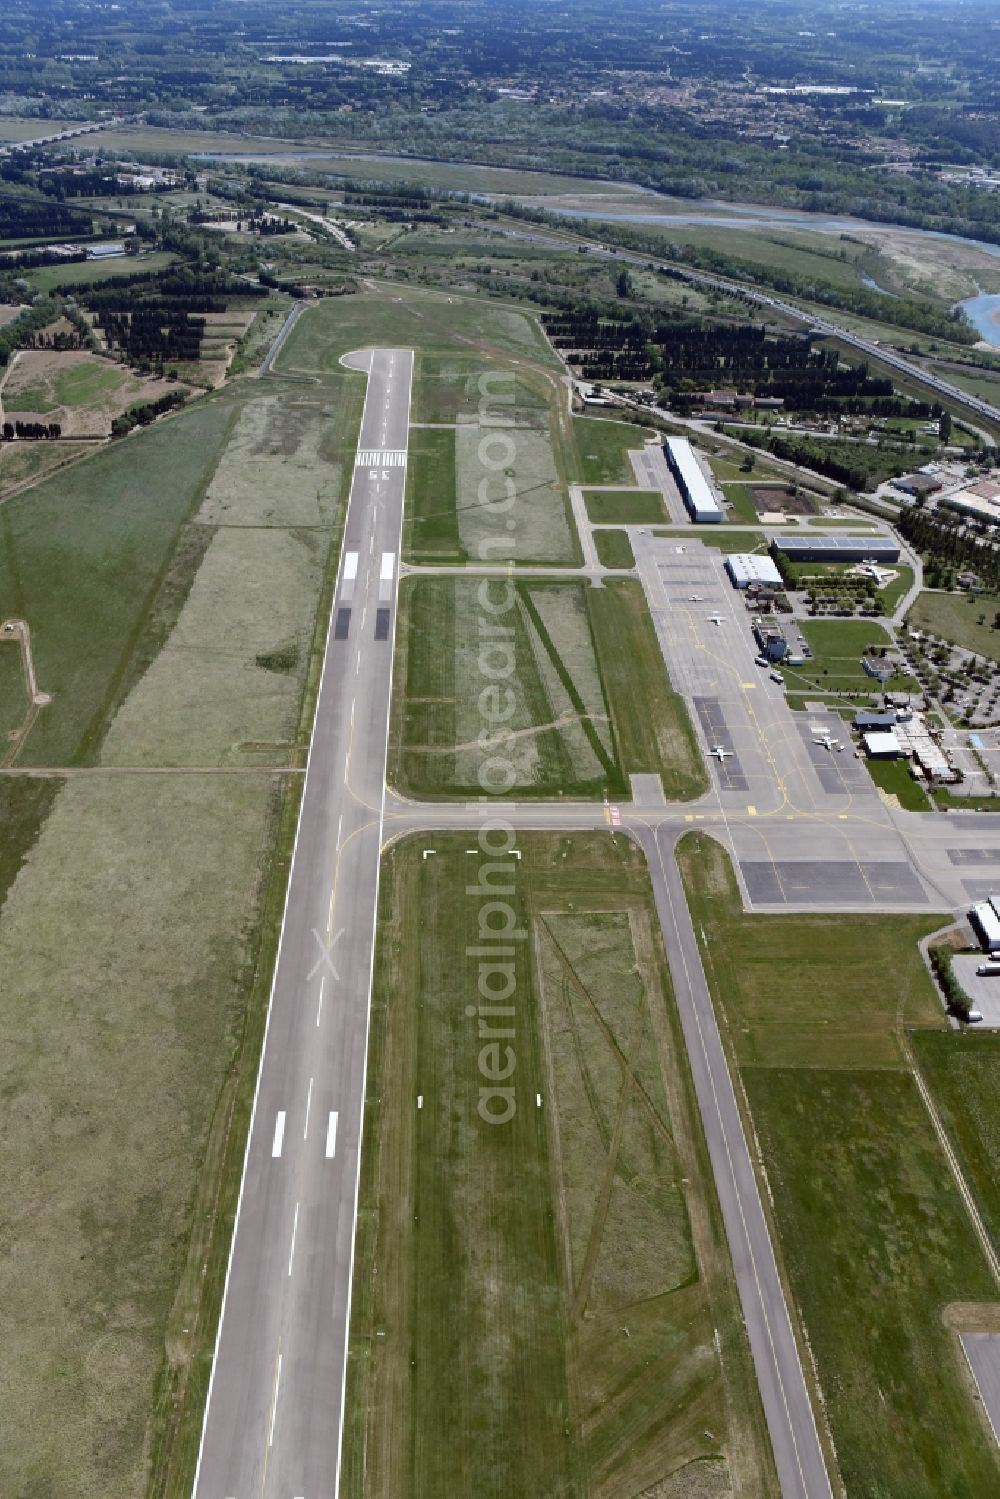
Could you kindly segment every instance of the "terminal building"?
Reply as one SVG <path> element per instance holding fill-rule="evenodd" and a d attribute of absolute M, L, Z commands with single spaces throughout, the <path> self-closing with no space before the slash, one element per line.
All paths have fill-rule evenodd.
<path fill-rule="evenodd" d="M 732 583 L 737 589 L 745 589 L 753 585 L 769 585 L 780 588 L 782 584 L 781 574 L 771 557 L 754 554 L 733 554 L 726 559 L 725 567 Z"/>
<path fill-rule="evenodd" d="M 869 561 L 884 564 L 899 562 L 900 546 L 892 536 L 878 535 L 869 537 L 832 535 L 801 535 L 777 536 L 772 543 L 772 552 L 779 552 L 795 563 L 830 563 L 849 564 Z"/>
<path fill-rule="evenodd" d="M 699 523 L 720 523 L 724 518 L 724 508 L 715 495 L 698 462 L 687 438 L 668 438 L 664 444 L 664 455 L 692 521 Z"/>

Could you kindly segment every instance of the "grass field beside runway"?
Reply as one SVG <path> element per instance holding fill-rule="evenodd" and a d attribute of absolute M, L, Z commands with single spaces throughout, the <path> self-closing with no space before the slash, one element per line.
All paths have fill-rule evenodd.
<path fill-rule="evenodd" d="M 8 735 L 20 727 L 28 711 L 30 703 L 24 673 L 20 638 L 16 636 L 0 636 L 0 760 L 2 760 L 9 747 Z"/>
<path fill-rule="evenodd" d="M 223 1089 L 238 1054 L 255 954 L 257 910 L 272 831 L 274 785 L 269 777 L 89 777 L 63 782 L 18 782 L 0 787 L 6 851 L 13 830 L 24 858 L 0 911 L 0 962 L 4 975 L 0 1036 L 8 1109 L 0 1157 L 0 1238 L 14 1248 L 0 1260 L 5 1335 L 0 1350 L 0 1399 L 16 1439 L 0 1451 L 0 1490 L 6 1494 L 72 1494 L 83 1499 L 138 1499 L 147 1492 L 148 1428 L 187 1244 L 195 1187 L 214 1124 L 226 1124 Z M 172 1359 L 183 1364 L 203 1332 L 196 1302 L 168 1340 Z"/>
<path fill-rule="evenodd" d="M 600 835 L 527 835 L 517 841 L 521 859 L 486 860 L 482 878 L 503 885 L 519 938 L 506 983 L 515 985 L 497 1066 L 479 1034 L 479 969 L 465 949 L 480 943 L 479 855 L 465 852 L 475 833 L 420 835 L 388 850 L 383 871 L 351 1332 L 342 1492 L 346 1499 L 520 1498 L 525 1494 L 616 1496 L 652 1492 L 712 1499 L 769 1492 L 769 1456 L 722 1242 L 642 856 L 630 843 Z M 503 1123 L 487 1123 L 482 1114 L 485 1064 L 503 1071 L 513 1062 L 514 1113 Z"/>
<path fill-rule="evenodd" d="M 910 1039 L 922 1072 L 940 1110 L 995 1247 L 1000 1251 L 1000 1175 L 997 1170 L 997 1147 L 1000 1140 L 1000 1033 L 929 1033 L 917 1031 Z"/>
<path fill-rule="evenodd" d="M 299 320 L 275 361 L 275 370 L 293 373 L 335 373 L 342 355 L 356 349 L 369 347 L 410 348 L 423 353 L 495 356 L 502 364 L 516 357 L 559 373 L 562 367 L 542 335 L 536 316 L 522 309 L 474 297 L 455 296 L 394 283 L 371 293 L 348 294 L 317 303 Z"/>
<path fill-rule="evenodd" d="M 630 451 L 644 449 L 647 439 L 656 435 L 651 430 L 636 424 L 605 418 L 578 416 L 572 421 L 579 460 L 578 476 L 583 485 L 634 484 L 635 476 L 628 455 Z"/>
<path fill-rule="evenodd" d="M 743 916 L 728 857 L 715 842 L 695 836 L 682 842 L 680 860 L 695 928 L 703 930 L 705 967 L 729 1050 L 737 1062 L 767 1181 L 780 1252 L 815 1363 L 838 1460 L 848 1493 L 877 1499 L 940 1499 L 941 1494 L 975 1496 L 995 1491 L 1000 1473 L 997 1455 L 969 1393 L 961 1349 L 943 1320 L 950 1303 L 997 1300 L 993 1282 L 899 1043 L 900 1026 L 943 1027 L 943 1014 L 915 945 L 943 917 Z"/>
<path fill-rule="evenodd" d="M 318 390 L 227 392 L 111 447 L 8 501 L 0 512 L 0 587 L 9 610 L 29 622 L 39 687 L 50 695 L 17 760 L 26 766 L 89 763 L 102 756 L 120 763 L 213 763 L 238 759 L 278 764 L 296 730 L 298 702 L 309 661 L 315 611 L 338 515 L 342 517 L 360 408 L 359 384 L 343 373 Z"/>
<path fill-rule="evenodd" d="M 0 1355 L 0 1391 L 19 1438 L 0 1455 L 0 1491 L 128 1499 L 189 1493 L 232 1222 L 297 802 L 288 780 L 269 774 L 217 775 L 211 767 L 283 764 L 301 755 L 326 630 L 321 601 L 329 598 L 365 382 L 340 370 L 318 384 L 246 387 L 205 401 L 0 506 L 0 570 L 11 612 L 29 621 L 40 686 L 57 694 L 26 743 L 36 759 L 59 765 L 100 760 L 100 774 L 41 781 L 0 779 L 0 964 L 4 973 L 0 1034 L 12 1114 L 0 1154 L 3 1240 L 19 1247 L 0 1267 L 7 1333 Z M 135 774 L 167 764 L 207 766 L 207 774 Z"/>
<path fill-rule="evenodd" d="M 479 768 L 491 750 L 481 745 L 482 734 L 499 736 L 500 751 L 512 767 L 511 796 L 594 798 L 629 796 L 629 772 L 660 772 L 670 799 L 697 796 L 707 786 L 684 702 L 671 688 L 640 585 L 633 580 L 611 580 L 599 591 L 577 581 L 523 580 L 514 585 L 503 626 L 512 632 L 501 653 L 485 665 L 502 673 L 510 704 L 502 723 L 484 727 L 482 694 L 493 680 L 484 674 L 479 580 L 465 576 L 406 579 L 402 588 L 389 769 L 390 782 L 417 799 L 462 798 L 480 793 Z"/>

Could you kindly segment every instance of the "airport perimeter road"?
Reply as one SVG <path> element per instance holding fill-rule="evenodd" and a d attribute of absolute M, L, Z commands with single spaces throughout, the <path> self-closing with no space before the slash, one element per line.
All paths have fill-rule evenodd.
<path fill-rule="evenodd" d="M 325 1499 L 337 1491 L 365 1079 L 397 584 L 412 366 L 411 351 L 375 350 L 343 361 L 369 377 L 288 892 L 194 1489 L 196 1499 Z"/>

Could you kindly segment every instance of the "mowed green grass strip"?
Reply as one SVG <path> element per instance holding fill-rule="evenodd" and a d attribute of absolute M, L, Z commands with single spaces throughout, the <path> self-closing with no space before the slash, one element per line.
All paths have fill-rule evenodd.
<path fill-rule="evenodd" d="M 960 1346 L 943 1319 L 952 1302 L 995 1302 L 997 1292 L 898 1041 L 900 1025 L 944 1028 L 942 1013 L 915 944 L 942 923 L 942 917 L 743 916 L 729 859 L 713 841 L 694 835 L 680 844 L 680 862 L 695 927 L 703 929 L 706 972 L 739 1070 L 767 1173 L 780 1253 L 812 1350 L 846 1492 L 872 1499 L 937 1499 L 946 1494 L 974 1498 L 997 1491 L 1000 1472 L 996 1450 L 973 1402 Z"/>
<path fill-rule="evenodd" d="M 602 590 L 577 582 L 524 580 L 514 585 L 514 604 L 502 619 L 509 632 L 509 656 L 488 658 L 486 667 L 501 671 L 510 709 L 504 721 L 484 731 L 478 696 L 496 681 L 481 670 L 480 619 L 485 617 L 476 597 L 483 581 L 472 578 L 430 577 L 406 580 L 402 588 L 389 769 L 390 781 L 416 799 L 464 798 L 482 791 L 476 779 L 480 763 L 491 752 L 508 756 L 517 776 L 510 795 L 601 799 L 606 795 L 628 798 L 630 772 L 660 773 L 668 799 L 687 799 L 703 793 L 707 784 L 684 700 L 672 690 L 640 583 L 635 580 L 609 579 Z M 495 749 L 481 747 L 482 733 L 497 737 Z M 494 602 L 508 585 L 492 580 Z"/>
<path fill-rule="evenodd" d="M 595 524 L 636 525 L 661 524 L 670 519 L 660 491 L 650 490 L 583 490 L 588 519 Z"/>
<path fill-rule="evenodd" d="M 454 431 L 449 429 L 413 429 L 410 434 L 407 464 L 404 530 L 404 551 L 409 561 L 419 564 L 460 564 L 467 559 L 461 544 L 456 507 L 456 476 Z"/>
<path fill-rule="evenodd" d="M 673 1474 L 683 1493 L 717 1496 L 730 1492 L 729 1450 L 742 1495 L 767 1493 L 768 1459 L 725 1260 L 711 1235 L 707 1270 L 694 1251 L 691 1212 L 704 1213 L 706 1179 L 642 855 L 630 842 L 597 835 L 528 835 L 518 840 L 519 860 L 467 854 L 474 833 L 421 835 L 387 851 L 383 872 L 351 1328 L 342 1493 L 352 1499 L 434 1499 L 453 1494 L 472 1499 L 652 1493 Z M 492 946 L 482 933 L 501 920 L 497 899 L 515 936 Z M 486 986 L 507 999 L 486 1001 L 480 986 L 488 962 Z M 706 1275 L 720 1275 L 709 1313 Z M 504 1007 L 484 1020 L 478 1006 Z"/>
<path fill-rule="evenodd" d="M 602 530 L 594 531 L 593 537 L 595 549 L 598 559 L 603 566 L 615 569 L 633 569 L 635 565 L 634 553 L 627 533 L 622 530 Z"/>
<path fill-rule="evenodd" d="M 979 594 L 942 592 L 922 590 L 906 618 L 910 628 L 927 631 L 994 661 L 1000 661 L 1000 631 L 993 627 L 1000 608 L 1000 594 L 985 592 Z"/>

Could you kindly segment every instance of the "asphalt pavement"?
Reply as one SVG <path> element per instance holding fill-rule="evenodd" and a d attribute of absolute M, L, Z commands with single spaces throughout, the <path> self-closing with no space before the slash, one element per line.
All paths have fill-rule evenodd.
<path fill-rule="evenodd" d="M 412 369 L 411 351 L 376 350 L 344 360 L 368 375 L 367 392 L 293 859 L 194 1490 L 196 1499 L 316 1499 L 336 1493 L 341 1439 L 380 854 L 396 596 Z"/>
<path fill-rule="evenodd" d="M 412 832 L 476 826 L 481 812 L 458 803 L 414 804 L 384 788 L 412 354 L 378 349 L 346 360 L 369 379 L 276 971 L 195 1486 L 195 1499 L 313 1499 L 337 1493 L 380 851 L 386 839 Z M 886 805 L 851 762 L 817 742 L 833 720 L 791 715 L 781 690 L 756 668 L 742 600 L 729 589 L 718 558 L 694 541 L 656 538 L 630 527 L 644 585 L 672 679 L 689 701 L 704 751 L 725 744 L 709 794 L 685 806 L 667 805 L 660 795 L 615 808 L 600 804 L 503 804 L 504 816 L 520 829 L 602 829 L 634 837 L 645 850 L 781 1488 L 784 1499 L 828 1499 L 830 1483 L 753 1166 L 673 851 L 678 837 L 698 826 L 730 850 L 747 909 L 929 909 L 960 905 L 971 880 L 1000 879 L 1000 857 L 968 863 L 984 840 L 974 818 L 904 814 Z"/>

